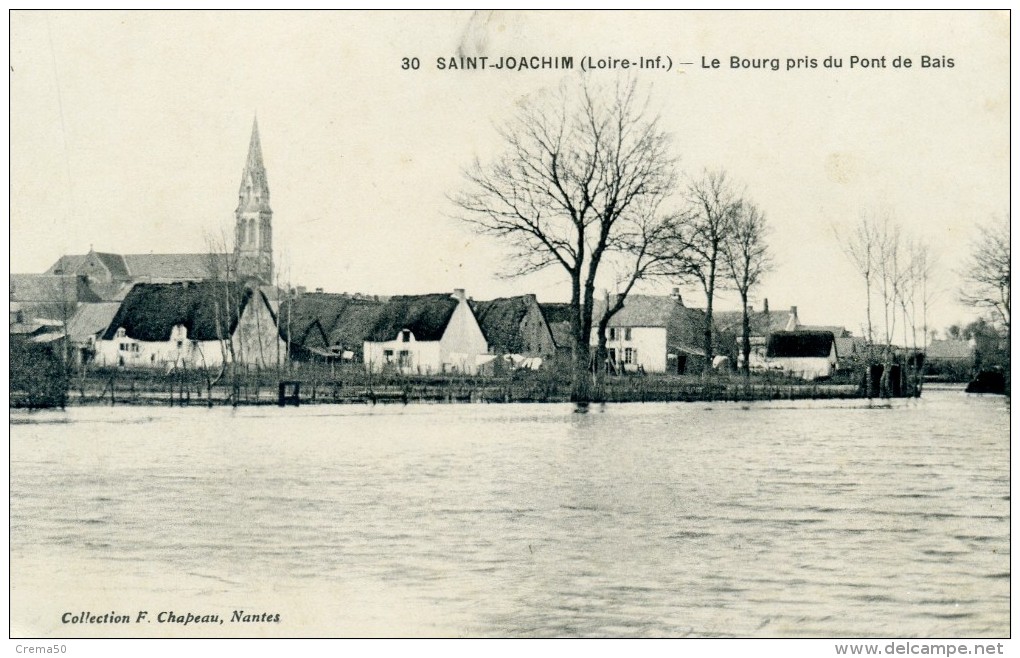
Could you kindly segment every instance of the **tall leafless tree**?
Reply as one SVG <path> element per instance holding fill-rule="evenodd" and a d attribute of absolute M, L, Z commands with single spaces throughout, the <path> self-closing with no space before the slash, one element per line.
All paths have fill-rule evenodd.
<path fill-rule="evenodd" d="M 961 295 L 961 301 L 977 308 L 992 310 L 997 321 L 1001 321 L 1008 343 L 1011 333 L 1010 296 L 1011 269 L 1010 262 L 1010 235 L 1009 212 L 1004 217 L 993 220 L 979 227 L 979 236 L 973 246 L 971 255 L 962 274 L 964 279 Z"/>
<path fill-rule="evenodd" d="M 751 350 L 750 337 L 750 323 L 748 302 L 751 291 L 773 267 L 773 262 L 766 240 L 769 228 L 764 214 L 753 202 L 745 201 L 736 215 L 733 223 L 731 237 L 724 244 L 725 263 L 742 303 L 742 368 L 746 375 L 750 373 L 749 359 Z"/>
<path fill-rule="evenodd" d="M 714 332 L 713 311 L 715 292 L 726 284 L 724 256 L 726 243 L 732 236 L 735 223 L 742 209 L 741 195 L 723 170 L 706 170 L 700 178 L 690 180 L 686 188 L 687 210 L 683 220 L 677 224 L 679 230 L 673 237 L 672 242 L 676 245 L 673 275 L 681 279 L 696 280 L 701 286 L 706 298 L 705 324 L 703 330 L 706 360 L 705 371 L 710 371 L 714 354 L 713 336 Z"/>
<path fill-rule="evenodd" d="M 477 160 L 466 172 L 467 188 L 452 198 L 462 218 L 480 232 L 498 237 L 508 247 L 514 275 L 523 275 L 554 267 L 562 268 L 571 282 L 572 398 L 585 402 L 592 397 L 588 372 L 596 283 L 606 261 L 633 248 L 634 226 L 644 222 L 640 212 L 656 205 L 652 201 L 670 195 L 675 183 L 675 159 L 670 151 L 670 137 L 661 129 L 658 117 L 650 110 L 648 96 L 633 81 L 604 86 L 586 80 L 576 85 L 567 85 L 521 100 L 515 117 L 500 129 L 504 152 L 486 165 Z"/>

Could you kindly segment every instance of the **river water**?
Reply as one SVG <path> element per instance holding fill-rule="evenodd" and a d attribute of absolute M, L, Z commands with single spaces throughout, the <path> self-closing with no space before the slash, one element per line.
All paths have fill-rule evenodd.
<path fill-rule="evenodd" d="M 98 407 L 11 415 L 11 631 L 13 635 L 358 636 L 665 636 L 669 637 L 1000 636 L 1009 635 L 1010 538 L 1009 402 L 997 397 L 969 396 L 958 390 L 928 390 L 921 400 L 608 405 L 577 414 L 570 405 L 436 405 L 213 409 Z M 131 624 L 63 623 L 81 612 L 130 616 Z M 159 623 L 168 614 L 218 615 L 224 624 Z M 280 614 L 280 622 L 231 622 L 233 611 Z"/>

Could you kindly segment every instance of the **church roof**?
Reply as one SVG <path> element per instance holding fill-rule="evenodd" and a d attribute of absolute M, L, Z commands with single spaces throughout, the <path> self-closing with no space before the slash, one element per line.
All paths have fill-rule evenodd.
<path fill-rule="evenodd" d="M 133 278 L 146 278 L 152 280 L 197 280 L 213 278 L 218 274 L 224 275 L 225 254 L 207 253 L 179 253 L 177 254 L 129 254 L 123 256 L 129 275 Z"/>
<path fill-rule="evenodd" d="M 227 259 L 225 254 L 212 253 L 138 254 L 118 254 L 98 252 L 92 252 L 110 271 L 114 280 L 141 279 L 155 282 L 164 281 L 203 280 L 225 275 Z M 47 272 L 51 274 L 88 274 L 81 270 L 90 254 L 73 254 L 62 256 Z"/>

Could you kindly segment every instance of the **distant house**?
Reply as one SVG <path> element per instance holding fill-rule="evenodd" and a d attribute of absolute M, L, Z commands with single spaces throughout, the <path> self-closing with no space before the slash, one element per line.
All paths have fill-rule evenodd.
<path fill-rule="evenodd" d="M 167 283 L 188 281 L 197 282 L 227 278 L 227 255 L 211 253 L 153 254 L 115 254 L 91 250 L 85 254 L 63 255 L 47 270 L 48 274 L 72 274 L 85 277 L 93 289 L 106 301 L 122 299 L 133 283 Z"/>
<path fill-rule="evenodd" d="M 944 340 L 932 340 L 927 347 L 925 354 L 926 368 L 929 374 L 952 381 L 968 381 L 973 374 L 976 364 L 977 349 L 976 342 L 972 340 L 946 339 Z"/>
<path fill-rule="evenodd" d="M 76 312 L 67 323 L 66 333 L 73 351 L 72 356 L 75 363 L 79 365 L 87 363 L 93 359 L 97 353 L 96 342 L 106 330 L 115 317 L 121 306 L 119 302 L 81 303 Z"/>
<path fill-rule="evenodd" d="M 548 327 L 558 355 L 564 358 L 569 358 L 573 350 L 574 342 L 571 325 L 572 306 L 568 303 L 541 303 L 539 306 Z"/>
<path fill-rule="evenodd" d="M 608 358 L 611 366 L 624 372 L 644 371 L 650 373 L 669 373 L 682 374 L 689 371 L 701 371 L 705 363 L 705 353 L 701 345 L 705 316 L 702 311 L 685 307 L 679 295 L 667 296 L 637 295 L 631 294 L 626 297 L 623 308 L 611 317 L 607 329 Z M 593 311 L 593 326 L 606 313 L 607 304 L 615 304 L 614 297 L 595 303 Z M 591 341 L 593 346 L 597 345 L 597 332 L 593 329 Z"/>
<path fill-rule="evenodd" d="M 837 365 L 837 352 L 835 338 L 831 331 L 774 331 L 768 341 L 765 357 L 767 367 L 771 369 L 779 369 L 791 375 L 807 380 L 812 380 L 831 376 Z"/>
<path fill-rule="evenodd" d="M 458 288 L 453 295 L 437 294 L 391 297 L 383 306 L 363 346 L 366 368 L 373 373 L 389 370 L 406 374 L 421 374 L 453 372 L 475 375 L 479 362 L 484 362 L 488 351 L 488 344 L 463 290 Z"/>
<path fill-rule="evenodd" d="M 263 291 L 233 283 L 219 282 L 181 282 L 169 284 L 138 284 L 128 293 L 113 319 L 96 342 L 96 363 L 110 366 L 166 368 L 176 366 L 212 368 L 231 361 L 246 365 L 275 366 L 283 357 L 287 345 L 279 338 L 276 317 Z"/>
<path fill-rule="evenodd" d="M 769 337 L 776 331 L 793 331 L 800 328 L 797 306 L 791 306 L 789 310 L 771 311 L 767 299 L 765 299 L 763 309 L 758 312 L 749 306 L 750 347 L 750 369 L 764 369 L 766 365 L 766 353 Z M 735 311 L 714 311 L 713 320 L 722 335 L 728 335 L 735 342 L 737 367 L 741 367 L 743 363 L 743 331 L 742 310 Z M 732 351 L 727 347 L 726 352 Z"/>
<path fill-rule="evenodd" d="M 316 292 L 300 294 L 282 304 L 279 315 L 281 336 L 291 344 L 291 356 L 298 360 L 363 361 L 363 345 L 373 329 L 385 305 L 379 298 L 356 295 Z"/>
<path fill-rule="evenodd" d="M 17 311 L 22 322 L 47 320 L 65 323 L 72 317 L 81 303 L 98 302 L 102 300 L 90 286 L 86 277 L 77 275 L 31 274 L 10 274 L 10 302 L 17 305 Z"/>
<path fill-rule="evenodd" d="M 500 298 L 488 301 L 472 301 L 471 305 L 492 355 L 515 355 L 544 359 L 550 358 L 556 354 L 556 346 L 552 333 L 535 296 L 530 294 L 506 298 Z"/>
<path fill-rule="evenodd" d="M 975 353 L 974 341 L 954 339 L 936 340 L 931 341 L 926 350 L 926 358 L 929 363 L 942 361 L 967 364 L 972 364 Z"/>

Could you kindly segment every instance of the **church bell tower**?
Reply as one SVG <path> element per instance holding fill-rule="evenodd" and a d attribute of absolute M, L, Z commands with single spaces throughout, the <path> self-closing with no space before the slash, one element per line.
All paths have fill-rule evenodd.
<path fill-rule="evenodd" d="M 263 284 L 272 284 L 273 265 L 272 260 L 272 211 L 270 207 L 270 195 L 266 173 L 263 161 L 256 117 L 253 124 L 247 160 L 243 171 L 239 192 L 239 201 L 235 214 L 236 222 L 234 255 L 239 280 L 244 281 L 253 279 Z"/>

